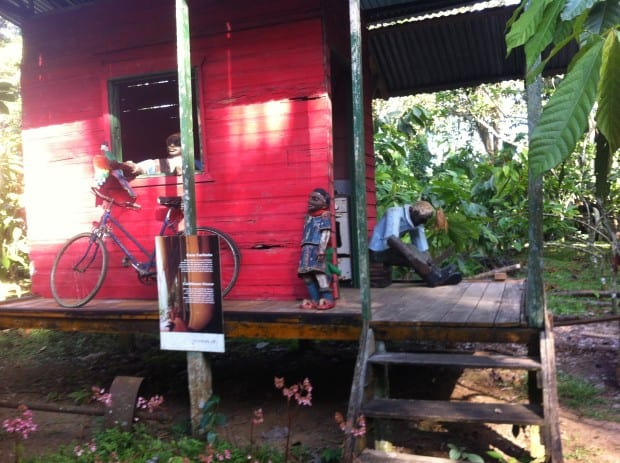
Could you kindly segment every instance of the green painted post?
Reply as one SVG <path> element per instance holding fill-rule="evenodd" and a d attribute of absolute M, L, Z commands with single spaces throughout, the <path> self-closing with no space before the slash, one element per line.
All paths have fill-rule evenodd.
<path fill-rule="evenodd" d="M 179 101 L 179 110 L 183 163 L 183 201 L 185 220 L 185 235 L 192 235 L 196 233 L 196 217 L 194 171 L 194 148 L 191 77 L 191 65 L 189 23 L 189 14 L 187 0 L 176 0 L 177 59 L 178 69 Z M 190 415 L 193 433 L 197 434 L 202 416 L 201 407 L 208 401 L 212 394 L 212 373 L 209 359 L 201 352 L 187 352 L 188 387 L 190 398 Z"/>
<path fill-rule="evenodd" d="M 185 219 L 185 232 L 188 236 L 196 233 L 196 227 L 195 187 L 194 180 L 194 142 L 193 125 L 191 69 L 189 26 L 189 17 L 187 0 L 176 0 L 177 59 L 178 65 L 179 110 L 183 163 L 183 185 L 184 189 L 183 200 Z"/>
<path fill-rule="evenodd" d="M 367 355 L 369 351 L 374 349 L 369 325 L 371 317 L 371 308 L 367 230 L 365 148 L 364 123 L 364 102 L 363 93 L 361 19 L 359 0 L 349 0 L 351 52 L 352 98 L 353 128 L 353 153 L 354 169 L 353 222 L 357 231 L 356 240 L 359 259 L 358 272 L 361 296 L 362 321 L 363 325 L 361 332 L 351 391 L 348 404 L 347 419 L 351 423 L 358 419 L 363 399 L 365 371 L 367 367 Z M 354 458 L 356 439 L 349 433 L 345 439 L 343 453 L 343 463 L 352 463 Z"/>
<path fill-rule="evenodd" d="M 527 295 L 526 308 L 529 327 L 541 328 L 544 323 L 544 292 L 543 269 L 543 231 L 542 227 L 543 217 L 543 198 L 542 175 L 533 176 L 531 169 L 528 173 L 528 188 L 529 222 L 528 235 L 529 247 L 528 264 Z M 542 109 L 541 97 L 542 85 L 541 77 L 539 75 L 536 80 L 526 86 L 526 91 L 528 114 L 528 126 L 530 135 L 538 123 Z"/>
<path fill-rule="evenodd" d="M 362 37 L 359 0 L 350 0 L 349 8 L 351 28 L 350 32 L 351 42 L 352 105 L 353 121 L 353 149 L 354 171 L 353 221 L 355 225 L 356 235 L 356 244 L 358 252 L 358 274 L 361 294 L 362 312 L 363 319 L 366 324 L 371 320 L 371 309 L 369 267 L 367 225 L 366 170 L 366 158 L 364 124 L 364 106 L 362 60 Z"/>

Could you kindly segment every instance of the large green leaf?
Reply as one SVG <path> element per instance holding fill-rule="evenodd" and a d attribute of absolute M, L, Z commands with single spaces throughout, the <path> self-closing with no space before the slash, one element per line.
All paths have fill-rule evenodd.
<path fill-rule="evenodd" d="M 541 74 L 544 68 L 551 59 L 562 49 L 574 40 L 576 39 L 583 29 L 582 28 L 586 18 L 585 14 L 574 21 L 573 27 L 568 26 L 570 33 L 566 33 L 567 23 L 560 24 L 556 31 L 556 37 L 554 37 L 553 42 L 556 45 L 548 52 L 546 57 L 538 63 L 535 63 L 534 67 L 527 68 L 526 81 L 529 84 Z M 560 34 L 561 31 L 564 34 Z"/>
<path fill-rule="evenodd" d="M 561 16 L 562 20 L 569 21 L 575 18 L 580 15 L 585 11 L 589 9 L 596 3 L 600 2 L 602 0 L 568 0 L 565 6 L 562 11 Z"/>
<path fill-rule="evenodd" d="M 591 10 L 586 23 L 584 29 L 597 34 L 602 34 L 608 29 L 616 25 L 620 22 L 620 2 L 617 0 L 607 0 L 597 4 Z"/>
<path fill-rule="evenodd" d="M 563 7 L 562 2 L 553 2 L 545 10 L 541 21 L 534 35 L 525 44 L 524 48 L 526 56 L 526 69 L 530 69 L 539 58 L 542 53 L 552 41 L 559 24 L 559 14 Z"/>
<path fill-rule="evenodd" d="M 578 140 L 583 134 L 587 125 L 589 114 L 593 106 L 596 96 L 597 85 L 599 80 L 603 41 L 596 37 L 592 43 L 583 48 L 574 58 L 569 71 L 543 110 L 540 120 L 533 132 L 530 141 L 529 162 L 533 175 L 538 175 L 553 168 L 572 153 Z"/>
<path fill-rule="evenodd" d="M 620 32 L 612 30 L 607 35 L 602 51 L 601 75 L 598 87 L 599 98 L 596 119 L 599 130 L 603 133 L 609 144 L 611 153 L 613 153 L 620 148 Z"/>
<path fill-rule="evenodd" d="M 519 17 L 511 24 L 510 29 L 506 35 L 506 42 L 508 54 L 513 49 L 518 47 L 524 44 L 537 32 L 544 17 L 544 11 L 547 4 L 554 0 L 540 0 L 531 3 Z"/>

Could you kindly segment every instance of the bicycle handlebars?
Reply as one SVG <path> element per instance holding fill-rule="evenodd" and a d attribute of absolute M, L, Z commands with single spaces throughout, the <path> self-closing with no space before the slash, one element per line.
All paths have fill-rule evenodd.
<path fill-rule="evenodd" d="M 136 210 L 141 210 L 141 206 L 130 201 L 126 201 L 120 202 L 113 198 L 104 194 L 96 187 L 91 187 L 91 191 L 98 197 L 103 200 L 110 203 L 124 208 Z"/>

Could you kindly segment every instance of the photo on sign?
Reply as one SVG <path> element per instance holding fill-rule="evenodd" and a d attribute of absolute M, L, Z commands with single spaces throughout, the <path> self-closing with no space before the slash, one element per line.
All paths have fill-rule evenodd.
<path fill-rule="evenodd" d="M 219 238 L 215 236 L 182 236 L 156 236 L 156 242 L 161 345 L 161 349 L 224 352 L 223 320 L 219 254 Z"/>

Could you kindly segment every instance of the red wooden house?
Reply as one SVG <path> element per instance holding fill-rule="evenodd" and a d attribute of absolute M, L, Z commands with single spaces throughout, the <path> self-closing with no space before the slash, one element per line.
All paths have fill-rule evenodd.
<path fill-rule="evenodd" d="M 370 101 L 373 96 L 397 96 L 519 77 L 523 72 L 523 58 L 518 51 L 506 59 L 503 35 L 514 6 L 448 15 L 439 10 L 473 4 L 475 0 L 188 0 L 195 157 L 201 167 L 194 173 L 197 225 L 211 225 L 230 235 L 241 248 L 241 272 L 225 307 L 226 334 L 231 337 L 360 340 L 348 417 L 357 417 L 360 410 L 378 419 L 436 419 L 437 403 L 431 402 L 429 412 L 417 401 L 411 405 L 366 402 L 369 370 L 395 363 L 463 366 L 467 368 L 507 368 L 528 370 L 530 406 L 516 406 L 499 415 L 494 407 L 445 408 L 441 418 L 458 422 L 505 422 L 543 427 L 553 462 L 562 462 L 557 424 L 552 332 L 543 316 L 541 275 L 530 268 L 527 293 L 523 281 L 503 284 L 465 282 L 455 287 L 434 288 L 404 287 L 387 288 L 371 305 L 363 239 L 352 239 L 353 280 L 359 278 L 360 291 L 351 290 L 331 312 L 303 311 L 292 301 L 307 295 L 296 273 L 303 217 L 309 192 L 319 186 L 350 201 L 353 227 L 335 227 L 342 235 L 365 236 L 376 219 Z M 24 49 L 22 72 L 23 136 L 29 240 L 33 265 L 33 292 L 43 297 L 4 304 L 0 313 L 0 327 L 44 327 L 69 330 L 155 331 L 158 320 L 154 302 L 125 299 L 157 299 L 156 288 L 139 285 L 134 270 L 123 267 L 120 253 L 112 254 L 107 280 L 96 298 L 115 300 L 114 305 L 66 311 L 50 300 L 49 277 L 55 253 L 68 237 L 87 230 L 99 215 L 90 188 L 93 182 L 93 157 L 99 154 L 102 142 L 108 142 L 117 159 L 137 161 L 165 156 L 164 139 L 180 129 L 175 1 L 167 0 L 1 0 L 0 13 L 22 26 Z M 481 362 L 468 356 L 423 356 L 373 355 L 377 341 L 418 339 L 431 341 L 521 343 L 538 358 L 509 360 L 492 355 Z M 132 182 L 142 211 L 123 211 L 122 221 L 143 243 L 151 243 L 159 230 L 157 196 L 183 195 L 185 178 L 161 175 L 140 177 Z M 353 31 L 357 17 L 348 14 L 361 4 L 363 22 L 393 21 L 394 26 Z M 419 21 L 398 23 L 398 19 L 417 13 Z M 534 387 L 539 371 L 543 371 L 543 389 Z M 356 51 L 364 52 L 361 69 Z M 349 457 L 354 447 L 347 443 Z"/>
<path fill-rule="evenodd" d="M 195 173 L 197 224 L 209 224 L 229 234 L 241 248 L 242 264 L 238 281 L 229 299 L 287 299 L 304 297 L 305 289 L 296 275 L 301 229 L 308 193 L 319 186 L 334 194 L 350 193 L 351 112 L 350 105 L 351 81 L 348 7 L 345 2 L 311 0 L 249 1 L 223 2 L 189 1 L 196 157 L 203 167 Z M 97 215 L 94 196 L 88 191 L 93 179 L 93 156 L 100 153 L 100 145 L 106 140 L 118 159 L 138 161 L 146 158 L 165 157 L 165 137 L 179 129 L 174 1 L 162 0 L 110 0 L 33 18 L 23 24 L 24 50 L 22 83 L 23 95 L 23 134 L 29 238 L 34 269 L 33 292 L 49 297 L 49 276 L 53 258 L 63 240 L 88 228 Z M 157 197 L 183 194 L 181 176 L 149 176 L 132 181 L 142 211 L 124 211 L 123 220 L 140 241 L 150 244 L 159 230 Z M 156 298 L 155 288 L 138 284 L 133 269 L 121 267 L 122 255 L 111 255 L 109 276 L 97 297 Z M 373 182 L 368 182 L 369 216 L 374 217 Z M 367 136 L 368 165 L 372 167 L 372 140 Z"/>

